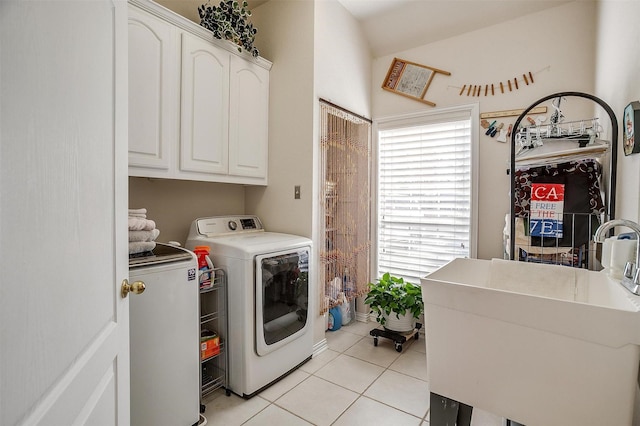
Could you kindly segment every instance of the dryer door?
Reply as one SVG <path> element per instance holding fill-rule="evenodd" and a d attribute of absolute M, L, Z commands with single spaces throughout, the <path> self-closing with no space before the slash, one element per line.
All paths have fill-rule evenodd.
<path fill-rule="evenodd" d="M 283 346 L 307 332 L 310 323 L 308 319 L 309 299 L 309 261 L 310 247 L 303 247 L 284 251 L 256 256 L 256 287 L 255 291 L 256 303 L 256 351 L 259 356 L 265 355 Z"/>

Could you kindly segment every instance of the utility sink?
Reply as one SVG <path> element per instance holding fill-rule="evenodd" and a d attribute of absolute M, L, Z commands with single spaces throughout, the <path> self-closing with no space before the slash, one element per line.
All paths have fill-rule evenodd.
<path fill-rule="evenodd" d="M 526 425 L 631 425 L 640 354 L 640 297 L 634 295 L 604 273 L 560 266 L 501 260 L 481 260 L 460 258 L 449 263 L 421 280 L 425 311 L 427 358 L 430 391 L 472 406 L 476 406 Z"/>

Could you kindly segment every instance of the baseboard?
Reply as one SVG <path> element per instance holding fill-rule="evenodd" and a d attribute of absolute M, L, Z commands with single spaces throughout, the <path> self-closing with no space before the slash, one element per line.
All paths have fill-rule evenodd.
<path fill-rule="evenodd" d="M 323 352 L 328 349 L 328 343 L 326 338 L 325 338 L 320 341 L 314 344 L 313 349 L 312 357 L 314 357 L 314 358 Z"/>
<path fill-rule="evenodd" d="M 355 317 L 356 321 L 363 322 L 369 322 L 370 319 L 372 319 L 369 313 L 365 313 L 359 312 L 356 311 L 356 315 Z"/>

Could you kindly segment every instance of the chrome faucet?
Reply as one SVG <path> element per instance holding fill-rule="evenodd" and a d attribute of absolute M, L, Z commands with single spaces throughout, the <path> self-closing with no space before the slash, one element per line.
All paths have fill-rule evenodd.
<path fill-rule="evenodd" d="M 636 254 L 634 262 L 629 262 L 625 265 L 624 274 L 621 283 L 623 286 L 636 295 L 640 295 L 640 268 L 638 268 L 638 262 L 640 262 L 640 225 L 632 221 L 623 219 L 616 219 L 605 222 L 596 229 L 593 239 L 595 243 L 602 243 L 605 238 L 605 233 L 609 230 L 617 226 L 624 226 L 633 230 L 636 235 Z"/>

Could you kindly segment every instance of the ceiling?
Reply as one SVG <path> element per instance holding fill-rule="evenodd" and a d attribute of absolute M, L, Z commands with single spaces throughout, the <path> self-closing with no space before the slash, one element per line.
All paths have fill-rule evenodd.
<path fill-rule="evenodd" d="M 361 24 L 364 34 L 369 43 L 374 58 L 406 50 L 492 25 L 563 4 L 573 0 L 338 0 Z M 201 0 L 155 0 L 159 3 L 193 20 L 199 21 L 196 8 L 207 1 Z M 248 0 L 250 10 L 270 0 Z M 215 4 L 218 0 L 208 0 Z"/>
<path fill-rule="evenodd" d="M 533 13 L 568 2 L 568 0 L 338 0 L 360 22 L 374 58 L 413 48 L 493 25 L 525 15 Z"/>

